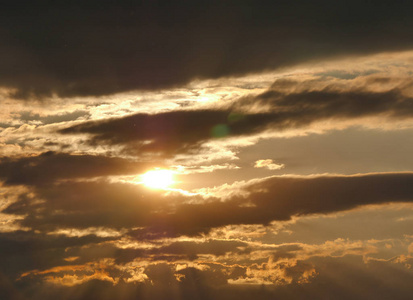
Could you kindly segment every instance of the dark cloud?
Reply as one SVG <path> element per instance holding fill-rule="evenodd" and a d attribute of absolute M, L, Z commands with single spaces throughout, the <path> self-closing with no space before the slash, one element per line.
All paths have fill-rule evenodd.
<path fill-rule="evenodd" d="M 17 158 L 7 157 L 0 158 L 0 178 L 5 184 L 12 185 L 22 184 L 29 185 L 38 185 L 50 183 L 62 179 L 87 178 L 93 177 L 115 175 L 136 174 L 142 172 L 151 166 L 146 163 L 139 163 L 120 158 L 90 155 L 73 155 L 49 151 L 37 156 L 21 157 Z"/>
<path fill-rule="evenodd" d="M 37 186 L 34 190 L 36 198 L 46 201 L 42 203 L 22 194 L 17 202 L 13 203 L 3 211 L 7 213 L 18 214 L 25 214 L 29 211 L 33 212 L 25 218 L 24 223 L 47 232 L 57 228 L 87 228 L 93 226 L 101 226 L 113 228 L 129 228 L 150 223 L 151 212 L 160 209 L 169 209 L 170 205 L 165 198 L 161 196 L 159 192 L 153 191 L 138 185 L 118 183 L 111 184 L 103 181 L 97 182 L 69 182 L 58 184 L 50 184 Z"/>
<path fill-rule="evenodd" d="M 259 114 L 245 115 L 219 110 L 193 110 L 191 111 L 175 111 L 157 114 L 138 114 L 122 118 L 99 121 L 91 121 L 61 130 L 60 133 L 67 134 L 89 133 L 93 135 L 91 142 L 94 145 L 101 143 L 118 144 L 129 144 L 129 149 L 133 149 L 137 152 L 144 151 L 157 151 L 173 153 L 190 149 L 209 139 L 230 136 L 250 134 L 263 131 L 267 126 L 275 117 L 274 115 L 265 113 Z"/>
<path fill-rule="evenodd" d="M 206 232 L 213 227 L 218 227 L 230 224 L 266 224 L 275 220 L 287 220 L 296 215 L 302 215 L 322 213 L 328 213 L 350 209 L 362 205 L 395 202 L 411 202 L 413 198 L 413 190 L 412 185 L 413 177 L 412 173 L 374 174 L 355 176 L 326 176 L 301 178 L 281 177 L 274 177 L 249 185 L 243 189 L 250 192 L 249 197 L 233 197 L 227 201 L 216 201 L 203 204 L 186 204 L 179 206 L 174 214 L 164 217 L 166 227 L 171 227 L 188 234 L 192 234 L 200 232 Z"/>
<path fill-rule="evenodd" d="M 239 241 L 221 240 L 208 240 L 208 241 L 201 243 L 194 242 L 190 241 L 176 242 L 166 246 L 162 247 L 158 250 L 160 253 L 175 254 L 184 254 L 193 257 L 200 254 L 211 254 L 217 256 L 222 256 L 229 252 L 237 252 L 239 251 L 238 247 L 245 247 L 249 245 L 244 242 Z"/>
<path fill-rule="evenodd" d="M 310 284 L 303 286 L 300 290 L 308 295 L 334 295 L 334 299 L 365 299 L 371 297 L 378 299 L 384 299 L 388 298 L 399 299 L 409 299 L 408 294 L 412 292 L 412 287 L 407 283 L 413 279 L 413 273 L 404 266 L 386 261 L 374 261 L 364 264 L 361 257 L 355 256 L 346 256 L 342 258 L 323 257 L 315 257 L 308 260 L 315 265 L 319 275 Z"/>
<path fill-rule="evenodd" d="M 413 175 L 409 173 L 385 173 L 354 176 L 286 177 L 274 177 L 239 186 L 240 191 L 248 192 L 250 196 L 244 197 L 234 196 L 224 201 L 215 197 L 206 203 L 199 197 L 190 199 L 199 204 L 186 204 L 187 196 L 173 195 L 165 196 L 160 192 L 129 184 L 111 184 L 104 182 L 70 182 L 53 185 L 35 187 L 33 198 L 21 195 L 17 202 L 11 204 L 3 212 L 11 214 L 26 215 L 20 224 L 46 231 L 58 228 L 84 228 L 101 226 L 119 228 L 146 227 L 131 232 L 131 236 L 145 240 L 170 236 L 195 235 L 208 232 L 212 228 L 233 224 L 267 224 L 275 220 L 288 220 L 294 215 L 322 214 L 351 209 L 363 205 L 393 202 L 411 202 L 413 198 Z"/>
<path fill-rule="evenodd" d="M 0 35 L 2 42 L 0 53 L 3 58 L 0 67 L 0 85 L 16 89 L 14 96 L 20 98 L 41 97 L 57 94 L 61 96 L 90 95 L 99 95 L 138 89 L 153 89 L 183 84 L 195 78 L 214 78 L 272 69 L 314 59 L 343 55 L 359 54 L 412 48 L 413 44 L 411 38 L 413 25 L 410 15 L 410 2 L 406 1 L 372 3 L 355 1 L 294 1 L 259 1 L 214 1 L 201 4 L 178 2 L 116 2 L 89 1 L 85 3 L 59 2 L 46 2 L 36 3 L 25 1 L 3 5 L 0 17 Z"/>
<path fill-rule="evenodd" d="M 381 92 L 364 91 L 360 89 L 356 90 L 344 91 L 336 90 L 331 86 L 319 91 L 304 91 L 288 94 L 283 94 L 276 90 L 270 90 L 256 97 L 250 99 L 246 98 L 240 101 L 240 105 L 267 105 L 270 109 L 286 113 L 279 116 L 284 116 L 284 121 L 291 120 L 291 125 L 299 125 L 300 123 L 307 124 L 313 121 L 331 118 L 352 118 L 383 114 L 395 117 L 407 116 L 411 117 L 413 110 L 413 99 L 407 96 L 403 95 L 402 91 L 397 88 L 389 91 Z"/>
<path fill-rule="evenodd" d="M 74 300 L 89 299 L 103 300 L 116 298 L 121 300 L 140 299 L 178 299 L 182 300 L 191 299 L 203 300 L 212 299 L 216 300 L 255 299 L 259 300 L 282 299 L 390 299 L 410 299 L 413 291 L 411 283 L 413 274 L 409 269 L 388 261 L 372 262 L 365 264 L 360 256 L 346 256 L 342 258 L 322 257 L 314 258 L 307 261 L 299 261 L 297 265 L 291 268 L 293 272 L 299 269 L 305 270 L 307 264 L 312 263 L 319 274 L 308 283 L 295 283 L 284 285 L 226 285 L 227 274 L 216 269 L 201 270 L 189 267 L 179 271 L 174 270 L 173 265 L 163 264 L 151 265 L 144 270 L 149 279 L 147 282 L 138 284 L 121 282 L 116 285 L 106 281 L 93 280 L 71 287 L 22 280 L 18 282 L 11 283 L 4 280 L 2 286 L 8 285 L 10 300 L 19 299 L 47 300 L 52 299 Z M 176 279 L 175 274 L 184 275 L 179 283 Z"/>
<path fill-rule="evenodd" d="M 6 274 L 11 278 L 15 279 L 24 272 L 36 269 L 42 270 L 48 268 L 70 264 L 70 263 L 63 260 L 67 256 L 66 249 L 72 247 L 78 247 L 106 241 L 113 240 L 113 237 L 101 237 L 91 234 L 80 237 L 70 237 L 60 234 L 52 235 L 31 231 L 23 231 L 19 230 L 17 231 L 0 233 L 0 254 L 3 259 L 0 262 L 0 270 Z"/>
<path fill-rule="evenodd" d="M 177 288 L 181 288 L 193 290 L 216 286 L 221 286 L 227 284 L 228 278 L 232 277 L 232 273 L 236 273 L 243 274 L 245 271 L 234 270 L 234 268 L 226 268 L 219 265 L 209 264 L 209 267 L 202 271 L 193 267 L 188 267 L 181 269 L 183 270 L 176 271 L 174 265 L 163 263 L 155 264 L 148 266 L 145 270 L 145 274 L 148 275 L 150 281 L 159 288 L 162 288 L 174 286 Z M 181 275 L 179 281 L 178 281 L 175 275 Z M 208 289 L 204 291 L 208 293 Z M 224 271 L 230 271 L 227 273 Z"/>
<path fill-rule="evenodd" d="M 218 287 L 227 284 L 227 276 L 221 272 L 211 269 L 202 271 L 196 268 L 188 267 L 176 273 L 185 276 L 181 279 L 182 285 L 190 287 L 194 289 L 204 288 L 210 286 Z M 204 293 L 209 294 L 209 290 L 205 290 Z"/>
<path fill-rule="evenodd" d="M 80 264 L 105 258 L 113 258 L 119 264 L 124 264 L 132 261 L 136 259 L 146 260 L 155 263 L 159 261 L 167 261 L 171 262 L 182 261 L 192 261 L 196 259 L 201 255 L 209 255 L 218 257 L 233 253 L 245 253 L 245 250 L 241 250 L 242 247 L 246 248 L 248 244 L 244 242 L 231 240 L 215 240 L 211 239 L 203 242 L 187 241 L 178 241 L 167 244 L 161 241 L 152 241 L 152 245 L 156 247 L 146 249 L 144 248 L 120 248 L 111 243 L 102 244 L 85 243 L 76 247 L 72 246 L 65 251 L 66 256 L 77 257 L 76 264 Z M 117 236 L 109 239 L 117 240 Z M 287 253 L 287 251 L 281 250 L 281 251 Z"/>
<path fill-rule="evenodd" d="M 244 97 L 235 102 L 232 109 L 222 110 L 197 110 L 175 111 L 156 114 L 137 114 L 121 118 L 98 121 L 90 121 L 61 130 L 61 134 L 72 134 L 87 133 L 92 135 L 91 144 L 96 145 L 101 143 L 126 145 L 126 151 L 137 154 L 145 151 L 162 152 L 172 154 L 177 152 L 193 150 L 207 140 L 215 138 L 256 134 L 268 130 L 279 131 L 306 126 L 318 121 L 329 120 L 342 120 L 373 116 L 396 120 L 413 117 L 413 99 L 405 95 L 402 90 L 395 88 L 388 91 L 374 92 L 363 89 L 353 89 L 342 91 L 332 85 L 320 90 L 306 90 L 290 93 L 281 92 L 274 87 L 257 96 Z M 259 113 L 240 113 L 251 108 L 251 106 L 260 107 L 268 111 Z M 293 81 L 288 84 L 298 84 Z"/>

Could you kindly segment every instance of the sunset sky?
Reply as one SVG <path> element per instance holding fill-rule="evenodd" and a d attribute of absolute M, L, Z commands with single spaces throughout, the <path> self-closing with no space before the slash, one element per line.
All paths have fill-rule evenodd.
<path fill-rule="evenodd" d="M 93 300 L 166 299 L 170 300 L 357 299 L 411 299 L 413 290 L 413 5 L 410 1 L 96 1 L 9 1 L 0 11 L 0 300 Z"/>

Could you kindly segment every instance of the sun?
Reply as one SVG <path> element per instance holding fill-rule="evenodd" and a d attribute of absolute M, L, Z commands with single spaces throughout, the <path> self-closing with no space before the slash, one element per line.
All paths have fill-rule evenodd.
<path fill-rule="evenodd" d="M 153 170 L 149 171 L 142 175 L 142 181 L 145 186 L 156 189 L 165 189 L 167 188 L 174 183 L 174 181 L 173 176 L 174 172 L 170 170 L 160 169 L 156 169 L 158 170 Z"/>

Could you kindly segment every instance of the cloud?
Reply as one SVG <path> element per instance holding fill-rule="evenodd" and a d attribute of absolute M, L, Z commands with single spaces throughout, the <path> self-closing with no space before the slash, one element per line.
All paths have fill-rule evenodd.
<path fill-rule="evenodd" d="M 53 114 L 42 116 L 38 114 L 33 114 L 32 112 L 28 111 L 24 111 L 20 112 L 18 117 L 16 116 L 14 118 L 24 122 L 40 122 L 43 124 L 51 124 L 55 123 L 66 122 L 74 120 L 81 118 L 89 117 L 90 115 L 87 111 L 79 110 L 75 110 L 75 111 L 67 113 Z"/>
<path fill-rule="evenodd" d="M 46 232 L 61 228 L 74 228 L 105 227 L 118 229 L 135 227 L 150 222 L 151 212 L 160 208 L 165 209 L 170 208 L 167 201 L 160 192 L 150 190 L 138 185 L 122 183 L 110 183 L 103 181 L 95 181 L 93 182 L 64 182 L 57 184 L 37 185 L 33 191 L 36 195 L 28 194 L 22 194 L 19 200 L 6 208 L 4 212 L 18 215 L 25 214 L 29 211 L 37 212 L 25 217 L 23 222 Z M 173 196 L 169 199 L 173 202 Z"/>
<path fill-rule="evenodd" d="M 178 206 L 173 214 L 162 214 L 157 218 L 157 225 L 164 229 L 191 235 L 207 232 L 214 227 L 219 227 L 231 224 L 267 224 L 275 220 L 289 220 L 292 216 L 309 214 L 328 213 L 350 209 L 362 205 L 392 202 L 411 202 L 413 193 L 411 186 L 412 174 L 408 173 L 390 174 L 374 174 L 355 176 L 328 176 L 295 178 L 283 177 L 274 177 L 239 187 L 243 191 L 249 192 L 249 196 L 234 196 L 225 201 L 216 200 L 200 204 L 183 204 Z"/>
<path fill-rule="evenodd" d="M 5 184 L 12 185 L 20 184 L 31 185 L 51 183 L 60 179 L 65 179 L 86 178 L 104 176 L 130 174 L 137 174 L 147 169 L 151 166 L 146 163 L 139 163 L 120 158 L 89 155 L 73 155 L 48 151 L 37 156 L 19 157 L 18 158 L 6 157 L 0 158 L 0 177 Z"/>
<path fill-rule="evenodd" d="M 49 96 L 56 94 L 63 97 L 107 94 L 138 89 L 155 89 L 185 84 L 194 78 L 215 78 L 265 70 L 287 66 L 301 62 L 340 55 L 351 55 L 411 48 L 412 21 L 408 13 L 410 7 L 408 2 L 374 4 L 355 1 L 310 3 L 303 1 L 288 3 L 237 1 L 233 4 L 216 1 L 201 5 L 176 3 L 165 5 L 158 3 L 102 3 L 97 0 L 86 4 L 54 3 L 46 7 L 27 2 L 24 10 L 14 4 L 5 5 L 1 15 L 2 25 L 0 54 L 4 58 L 0 68 L 0 85 L 13 89 L 13 97 L 25 98 Z"/>
<path fill-rule="evenodd" d="M 184 196 L 180 194 L 165 195 L 159 191 L 152 191 L 141 186 L 123 183 L 91 182 L 68 182 L 44 186 L 35 186 L 30 195 L 22 194 L 17 201 L 9 205 L 3 212 L 26 216 L 19 222 L 24 226 L 48 231 L 60 228 L 84 228 L 93 227 L 126 228 L 141 227 L 145 229 L 134 232 L 138 238 L 146 239 L 185 235 L 197 235 L 208 232 L 213 228 L 234 224 L 267 224 L 276 220 L 288 220 L 295 216 L 317 214 L 324 214 L 351 209 L 363 205 L 396 202 L 412 202 L 413 175 L 409 173 L 381 173 L 352 176 L 276 177 L 235 184 L 229 190 L 233 189 L 225 200 L 212 196 L 206 201 L 200 196 Z"/>
<path fill-rule="evenodd" d="M 388 261 L 380 261 L 364 264 L 361 257 L 351 255 L 341 258 L 321 257 L 299 262 L 294 266 L 286 267 L 281 274 L 291 278 L 300 278 L 314 268 L 319 272 L 311 281 L 306 283 L 295 281 L 290 284 L 282 285 L 239 285 L 226 283 L 230 269 L 209 268 L 202 270 L 192 267 L 188 267 L 176 272 L 173 266 L 165 263 L 151 265 L 144 269 L 145 281 L 140 283 L 128 283 L 120 281 L 116 286 L 110 280 L 89 280 L 73 287 L 39 282 L 31 282 L 24 279 L 14 284 L 23 295 L 28 296 L 32 299 L 55 299 L 64 294 L 64 300 L 93 299 L 103 299 L 114 298 L 124 300 L 137 299 L 228 299 L 288 299 L 365 299 L 372 296 L 376 299 L 408 299 L 413 291 L 410 283 L 412 278 L 412 271 Z M 109 274 L 117 274 L 110 266 L 101 265 L 97 272 L 86 274 L 76 270 L 71 272 L 79 274 L 79 278 L 98 276 L 99 272 L 107 278 Z M 54 280 L 64 279 L 62 274 L 56 274 Z M 72 275 L 68 275 L 68 279 L 76 277 Z M 9 289 L 13 291 L 14 285 Z"/>
<path fill-rule="evenodd" d="M 266 159 L 264 160 L 257 160 L 255 163 L 254 167 L 257 168 L 267 168 L 270 170 L 278 170 L 283 168 L 284 166 L 284 164 L 277 164 L 273 162 L 274 161 L 270 159 Z"/>
<path fill-rule="evenodd" d="M 249 244 L 240 241 L 222 240 L 209 240 L 202 243 L 193 242 L 187 241 L 189 242 L 176 242 L 166 246 L 160 248 L 158 253 L 175 254 L 184 254 L 193 257 L 197 255 L 204 254 L 211 254 L 217 256 L 222 256 L 230 252 L 237 252 L 239 251 L 238 247 L 245 247 Z"/>
<path fill-rule="evenodd" d="M 151 299 L 157 299 L 163 292 L 170 299 L 175 292 L 182 291 L 193 297 L 199 289 L 204 290 L 212 299 L 234 293 L 240 296 L 247 292 L 249 296 L 259 290 L 268 296 L 285 295 L 287 291 L 302 300 L 302 295 L 331 295 L 344 288 L 346 297 L 365 295 L 360 289 L 368 290 L 372 281 L 382 281 L 382 291 L 386 293 L 397 291 L 404 293 L 411 290 L 410 280 L 412 273 L 408 266 L 412 261 L 412 257 L 401 255 L 388 259 L 375 259 L 368 255 L 377 252 L 370 246 L 380 243 L 384 244 L 391 241 L 368 240 L 364 242 L 339 239 L 318 244 L 279 244 L 275 241 L 269 242 L 230 240 L 176 240 L 172 242 L 168 240 L 158 240 L 149 247 L 136 248 L 140 243 L 128 245 L 127 239 L 114 237 L 103 239 L 92 235 L 76 238 L 59 235 L 40 234 L 33 231 L 24 232 L 18 231 L 13 233 L 0 234 L 3 252 L 2 270 L 20 279 L 7 285 L 8 277 L 2 278 L 3 284 L 10 292 L 15 288 L 25 295 L 34 289 L 36 296 L 45 298 L 43 287 L 49 293 L 60 291 L 72 295 L 69 291 L 76 291 L 73 297 L 79 297 L 78 293 L 89 295 L 83 288 L 97 285 L 102 288 L 109 282 L 107 293 L 119 292 L 129 300 L 137 295 L 123 292 L 127 290 L 139 293 L 143 290 L 149 293 Z M 392 279 L 388 278 L 389 271 L 392 275 Z M 66 259 L 75 256 L 74 260 Z M 240 231 L 239 238 L 243 237 Z"/>
<path fill-rule="evenodd" d="M 340 84 L 332 84 L 326 87 L 321 84 L 317 87 L 317 83 L 311 88 L 302 88 L 303 82 L 295 82 L 296 87 L 301 87 L 295 91 L 281 91 L 277 85 L 258 95 L 242 97 L 233 102 L 228 109 L 219 109 L 189 110 L 173 111 L 155 114 L 137 114 L 119 118 L 85 122 L 60 130 L 60 134 L 88 134 L 92 136 L 90 145 L 97 145 L 102 143 L 112 145 L 123 145 L 128 153 L 136 155 L 143 152 L 158 152 L 170 154 L 194 151 L 211 139 L 257 135 L 266 132 L 279 133 L 287 130 L 307 128 L 315 123 L 328 121 L 333 123 L 332 128 L 340 126 L 340 122 L 361 120 L 363 118 L 374 117 L 389 123 L 411 119 L 413 115 L 413 100 L 407 92 L 409 84 L 405 87 L 394 86 L 390 89 L 379 91 L 372 90 L 368 83 L 359 88 L 355 83 L 344 90 Z M 358 121 L 370 126 L 381 126 L 367 121 Z M 256 107 L 260 107 L 260 111 L 256 111 Z"/>
<path fill-rule="evenodd" d="M 216 110 L 193 110 L 189 111 L 177 111 L 155 114 L 137 114 L 122 118 L 87 122 L 58 131 L 63 134 L 70 134 L 89 133 L 93 135 L 91 142 L 92 146 L 100 143 L 117 144 L 124 144 L 129 145 L 129 149 L 138 153 L 146 151 L 174 153 L 192 149 L 193 147 L 213 138 L 221 138 L 227 136 L 235 136 L 251 134 L 263 131 L 275 116 L 266 113 L 247 115 L 239 115 L 230 111 Z"/>
<path fill-rule="evenodd" d="M 285 112 L 279 116 L 286 116 L 281 120 L 286 121 L 287 117 L 291 119 L 291 123 L 297 126 L 300 122 L 307 124 L 313 121 L 334 118 L 353 118 L 378 115 L 384 114 L 393 117 L 411 116 L 412 112 L 412 98 L 403 94 L 401 89 L 397 88 L 388 91 L 350 90 L 339 90 L 333 86 L 318 90 L 307 90 L 285 94 L 281 93 L 276 90 L 269 90 L 256 97 L 250 98 L 249 102 L 247 97 L 239 104 L 244 104 L 267 105 L 271 110 Z"/>
<path fill-rule="evenodd" d="M 29 271 L 35 269 L 41 269 L 50 268 L 59 265 L 64 265 L 69 264 L 62 259 L 67 256 L 65 252 L 67 248 L 93 244 L 106 241 L 113 240 L 113 237 L 98 237 L 94 235 L 89 235 L 81 237 L 68 237 L 64 235 L 51 235 L 30 231 L 25 231 L 17 230 L 13 232 L 0 233 L 0 243 L 1 241 L 0 254 L 4 258 L 0 263 L 0 269 L 11 278 L 15 278 L 23 272 Z"/>
<path fill-rule="evenodd" d="M 85 243 L 76 247 L 74 246 L 66 249 L 65 254 L 66 257 L 77 257 L 74 263 L 80 264 L 101 259 L 113 259 L 118 264 L 123 265 L 132 262 L 138 262 L 157 263 L 163 261 L 178 263 L 183 262 L 187 264 L 202 257 L 208 260 L 213 257 L 225 259 L 225 257 L 233 255 L 237 253 L 248 253 L 247 248 L 249 243 L 236 240 L 219 240 L 215 239 L 186 241 L 177 239 L 171 242 L 162 239 L 149 241 L 149 242 L 139 238 L 135 235 L 133 240 L 129 239 L 130 245 L 126 242 L 122 248 L 117 244 L 112 242 L 113 238 L 107 243 L 102 242 L 98 244 L 89 243 Z M 143 242 L 147 242 L 146 247 L 140 247 L 136 248 L 134 241 Z M 123 237 L 126 241 L 126 238 L 131 235 L 124 235 Z"/>

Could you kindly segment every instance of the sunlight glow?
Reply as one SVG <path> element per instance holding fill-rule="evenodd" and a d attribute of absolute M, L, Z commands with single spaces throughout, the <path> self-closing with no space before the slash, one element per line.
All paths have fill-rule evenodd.
<path fill-rule="evenodd" d="M 165 189 L 167 188 L 174 183 L 173 176 L 174 172 L 169 170 L 160 169 L 158 170 L 153 170 L 149 171 L 142 175 L 142 183 L 148 187 L 156 189 Z"/>

